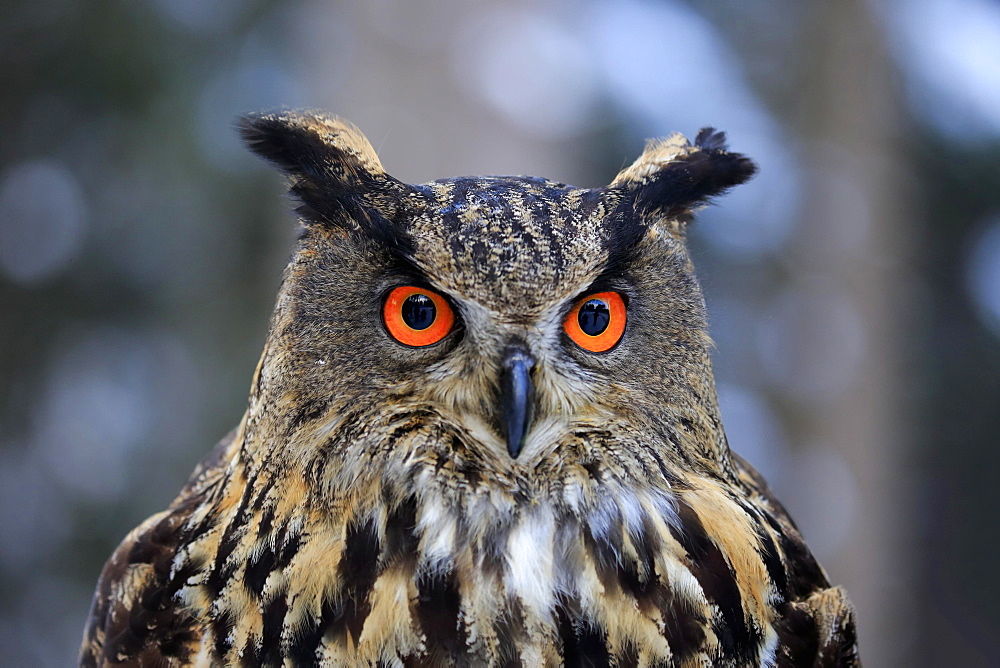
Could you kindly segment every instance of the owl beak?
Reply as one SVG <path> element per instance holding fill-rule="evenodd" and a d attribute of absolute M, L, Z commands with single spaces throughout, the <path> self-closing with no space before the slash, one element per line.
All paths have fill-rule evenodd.
<path fill-rule="evenodd" d="M 515 460 L 522 450 L 533 413 L 535 394 L 531 373 L 535 363 L 531 356 L 522 348 L 512 347 L 507 350 L 503 359 L 501 375 L 501 396 L 502 424 L 509 454 Z"/>

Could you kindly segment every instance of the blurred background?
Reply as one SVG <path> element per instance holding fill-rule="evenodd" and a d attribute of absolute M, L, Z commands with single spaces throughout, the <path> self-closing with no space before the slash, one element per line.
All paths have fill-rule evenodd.
<path fill-rule="evenodd" d="M 756 158 L 762 173 L 699 216 L 691 240 L 709 303 L 723 415 L 733 447 L 761 469 L 787 505 L 834 582 L 846 585 L 858 607 L 862 654 L 870 666 L 1000 665 L 1000 504 L 996 500 L 1000 423 L 1000 4 L 992 0 L 819 1 L 775 0 L 480 1 L 156 0 L 7 0 L 0 16 L 0 601 L 0 655 L 8 666 L 64 666 L 73 663 L 99 567 L 130 528 L 168 503 L 202 454 L 239 420 L 296 224 L 279 178 L 240 146 L 231 123 L 239 113 L 285 106 L 326 108 L 356 122 L 373 141 L 390 173 L 411 183 L 464 174 L 534 174 L 583 186 L 603 185 L 639 154 L 645 138 L 714 125 L 727 131 L 733 148 Z"/>

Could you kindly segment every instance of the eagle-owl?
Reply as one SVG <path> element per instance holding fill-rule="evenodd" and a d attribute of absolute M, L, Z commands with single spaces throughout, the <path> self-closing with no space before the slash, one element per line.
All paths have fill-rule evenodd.
<path fill-rule="evenodd" d="M 367 139 L 352 125 L 325 114 L 285 112 L 247 117 L 239 125 L 246 144 L 289 176 L 302 231 L 286 273 L 243 419 L 200 465 L 173 504 L 132 531 L 103 568 L 80 653 L 83 665 L 366 665 L 850 666 L 858 664 L 853 609 L 842 589 L 831 586 L 788 515 L 753 468 L 730 450 L 719 418 L 704 304 L 684 238 L 693 208 L 753 175 L 752 161 L 727 149 L 724 135 L 706 127 L 691 144 L 679 134 L 654 142 L 605 188 L 583 189 L 532 177 L 467 177 L 409 186 L 386 174 Z"/>

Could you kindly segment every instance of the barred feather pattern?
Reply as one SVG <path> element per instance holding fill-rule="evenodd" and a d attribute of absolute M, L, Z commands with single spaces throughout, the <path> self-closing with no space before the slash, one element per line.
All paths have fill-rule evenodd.
<path fill-rule="evenodd" d="M 616 665 L 620 666 L 771 665 L 854 665 L 856 654 L 852 611 L 841 589 L 831 588 L 788 518 L 752 470 L 737 459 L 738 483 L 708 476 L 678 476 L 661 460 L 640 461 L 624 442 L 606 443 L 600 431 L 582 429 L 560 448 L 578 453 L 575 465 L 547 473 L 548 488 L 537 490 L 537 478 L 496 480 L 461 443 L 461 436 L 425 413 L 401 412 L 385 422 L 383 447 L 364 446 L 385 473 L 365 479 L 370 460 L 331 473 L 318 456 L 278 475 L 267 469 L 254 471 L 241 460 L 238 440 L 221 445 L 230 457 L 199 473 L 170 510 L 152 518 L 129 537 L 109 564 L 102 580 L 117 580 L 119 588 L 93 616 L 97 654 L 84 656 L 89 666 L 142 656 L 140 649 L 162 652 L 165 664 L 324 665 Z M 637 465 L 659 472 L 663 484 L 638 488 L 621 473 Z M 617 452 L 620 466 L 588 465 L 592 448 Z M 113 637 L 101 628 L 115 629 L 114 617 L 128 618 L 131 629 Z M 320 505 L 311 491 L 321 486 L 331 495 Z M 355 449 L 342 443 L 328 443 L 324 453 Z M 151 621 L 136 631 L 136 618 Z"/>

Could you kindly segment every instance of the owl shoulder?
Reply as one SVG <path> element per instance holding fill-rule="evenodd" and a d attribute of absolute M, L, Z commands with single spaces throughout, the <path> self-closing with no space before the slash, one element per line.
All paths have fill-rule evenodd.
<path fill-rule="evenodd" d="M 731 453 L 738 477 L 749 498 L 763 515 L 775 536 L 783 571 L 785 601 L 776 607 L 774 625 L 780 639 L 776 666 L 814 665 L 829 666 L 859 666 L 854 608 L 843 588 L 831 586 L 825 573 L 806 544 L 792 518 L 770 489 L 763 477 L 739 455 Z"/>
<path fill-rule="evenodd" d="M 188 664 L 197 651 L 201 633 L 194 617 L 178 605 L 174 596 L 185 575 L 174 572 L 174 562 L 183 538 L 185 525 L 213 487 L 222 479 L 228 463 L 236 434 L 235 430 L 219 442 L 196 468 L 183 489 L 167 510 L 151 516 L 127 535 L 103 567 L 93 599 L 80 653 L 80 666 L 139 665 L 179 666 Z"/>

